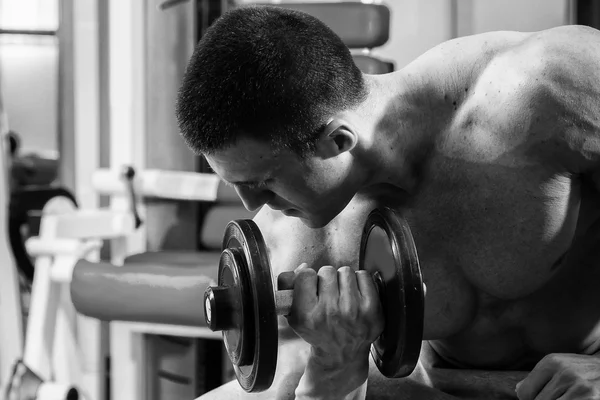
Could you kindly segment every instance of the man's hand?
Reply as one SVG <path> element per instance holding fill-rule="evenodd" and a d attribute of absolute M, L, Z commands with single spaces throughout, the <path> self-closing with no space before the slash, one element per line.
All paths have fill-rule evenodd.
<path fill-rule="evenodd" d="M 370 346 L 382 332 L 384 327 L 383 313 L 376 287 L 370 274 L 365 271 L 355 271 L 349 267 L 342 267 L 337 270 L 330 266 L 321 267 L 317 272 L 303 264 L 295 272 L 293 304 L 288 319 L 290 325 L 299 336 L 312 346 L 304 379 L 300 382 L 312 388 L 307 391 L 322 394 L 330 392 L 340 395 L 349 393 L 359 387 L 366 381 L 368 374 L 368 362 Z"/>
<path fill-rule="evenodd" d="M 349 267 L 342 267 L 337 270 L 330 266 L 323 266 L 316 272 L 304 264 L 297 269 L 294 284 L 294 298 L 288 321 L 296 333 L 312 346 L 312 356 L 329 367 L 343 366 L 358 359 L 366 358 L 371 345 L 383 331 L 383 314 L 378 294 L 370 274 L 365 271 L 355 271 Z"/>
<path fill-rule="evenodd" d="M 553 400 L 558 399 L 563 400 L 600 399 L 600 355 L 550 354 L 542 359 L 525 379 L 517 384 L 516 390 L 519 400 Z"/>

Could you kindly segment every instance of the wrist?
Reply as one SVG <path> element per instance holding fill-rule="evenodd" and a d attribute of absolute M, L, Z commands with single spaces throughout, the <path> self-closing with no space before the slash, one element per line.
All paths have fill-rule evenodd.
<path fill-rule="evenodd" d="M 316 365 L 317 365 L 326 370 L 348 369 L 349 370 L 364 368 L 368 371 L 368 363 L 370 351 L 370 345 L 345 354 L 339 352 L 335 353 L 329 353 L 322 349 L 312 346 L 310 350 L 309 361 Z"/>
<path fill-rule="evenodd" d="M 365 398 L 369 364 L 368 359 L 368 353 L 354 359 L 341 363 L 337 360 L 328 359 L 324 354 L 311 352 L 302 377 L 296 390 L 296 400 L 306 400 L 361 399 Z"/>

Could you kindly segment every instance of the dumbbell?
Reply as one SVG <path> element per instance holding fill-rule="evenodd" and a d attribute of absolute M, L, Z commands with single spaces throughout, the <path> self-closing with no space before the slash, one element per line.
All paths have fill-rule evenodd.
<path fill-rule="evenodd" d="M 207 326 L 214 331 L 222 331 L 225 348 L 234 368 L 237 379 L 243 389 L 248 392 L 259 392 L 268 389 L 273 382 L 277 361 L 278 329 L 277 316 L 289 314 L 293 298 L 293 290 L 274 290 L 272 275 L 265 242 L 257 225 L 251 220 L 233 220 L 226 226 L 219 265 L 217 286 L 207 287 L 204 296 L 204 309 Z M 377 208 L 370 213 L 364 226 L 360 245 L 359 268 L 370 272 L 378 291 L 385 320 L 384 331 L 371 347 L 371 355 L 380 372 L 386 377 L 395 378 L 409 376 L 418 362 L 422 338 L 424 314 L 424 295 L 422 278 L 416 248 L 409 226 L 401 216 L 390 208 Z"/>

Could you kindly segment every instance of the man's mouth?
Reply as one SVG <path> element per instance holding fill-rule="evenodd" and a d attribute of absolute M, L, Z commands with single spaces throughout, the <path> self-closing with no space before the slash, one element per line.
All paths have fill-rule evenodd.
<path fill-rule="evenodd" d="M 284 209 L 286 210 L 281 210 L 282 213 L 287 216 L 297 216 L 299 214 L 297 210 L 293 209 Z"/>

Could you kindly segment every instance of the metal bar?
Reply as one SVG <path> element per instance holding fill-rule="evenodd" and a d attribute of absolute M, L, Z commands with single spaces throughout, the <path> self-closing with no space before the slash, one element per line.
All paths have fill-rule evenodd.
<path fill-rule="evenodd" d="M 37 30 L 17 29 L 0 29 L 0 35 L 21 35 L 44 36 L 57 36 L 59 31 L 55 30 Z"/>
<path fill-rule="evenodd" d="M 450 38 L 453 39 L 458 37 L 459 36 L 458 31 L 459 31 L 458 26 L 458 8 L 457 1 L 459 0 L 450 0 Z"/>
<path fill-rule="evenodd" d="M 74 73 L 75 69 L 74 36 L 74 4 L 75 0 L 61 0 L 59 4 L 59 23 L 60 29 L 58 33 L 58 93 L 57 110 L 58 114 L 57 141 L 60 156 L 59 171 L 59 180 L 61 185 L 76 193 L 75 142 L 75 92 Z"/>

